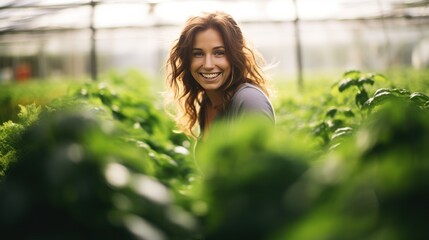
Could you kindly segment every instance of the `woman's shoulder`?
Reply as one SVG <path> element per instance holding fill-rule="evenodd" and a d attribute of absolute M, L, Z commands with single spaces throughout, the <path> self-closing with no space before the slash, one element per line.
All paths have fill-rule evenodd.
<path fill-rule="evenodd" d="M 243 84 L 239 86 L 237 90 L 233 96 L 233 101 L 236 100 L 246 100 L 246 99 L 250 100 L 265 99 L 269 101 L 268 98 L 264 92 L 257 86 L 253 84 L 249 83 L 243 83 Z"/>
<path fill-rule="evenodd" d="M 275 117 L 274 109 L 271 102 L 267 96 L 258 86 L 248 83 L 243 83 L 237 90 L 231 100 L 231 103 L 229 109 L 229 113 L 234 116 L 246 112 L 258 112 L 263 113 L 267 116 L 274 121 Z"/>

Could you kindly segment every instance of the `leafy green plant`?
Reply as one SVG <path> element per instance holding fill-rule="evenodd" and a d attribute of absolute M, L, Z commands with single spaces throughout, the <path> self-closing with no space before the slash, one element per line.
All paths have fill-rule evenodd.
<path fill-rule="evenodd" d="M 364 103 L 363 108 L 370 112 L 376 107 L 390 101 L 399 101 L 412 103 L 423 109 L 428 109 L 429 103 L 429 97 L 423 93 L 419 92 L 415 92 L 411 93 L 411 92 L 405 89 L 395 89 L 381 88 L 376 91 L 373 96 Z"/>
<path fill-rule="evenodd" d="M 313 133 L 314 135 L 323 139 L 324 145 L 327 145 L 331 143 L 331 141 L 351 132 L 352 128 L 356 126 L 356 124 L 350 120 L 355 118 L 355 115 L 352 109 L 348 107 L 330 107 L 327 111 L 324 119 L 317 125 L 313 129 Z"/>
<path fill-rule="evenodd" d="M 347 101 L 343 102 L 339 102 L 339 104 L 346 104 L 345 106 L 331 107 L 327 109 L 325 119 L 316 125 L 313 131 L 314 135 L 322 138 L 325 145 L 332 147 L 337 147 L 342 137 L 349 134 L 364 121 L 365 118 L 378 106 L 386 104 L 393 101 L 408 102 L 418 105 L 421 108 L 427 108 L 429 105 L 429 97 L 423 93 L 419 92 L 411 92 L 407 89 L 389 88 L 384 87 L 377 89 L 371 97 L 369 91 L 366 86 L 371 86 L 378 82 L 389 82 L 386 77 L 380 74 L 368 73 L 364 73 L 354 70 L 346 72 L 340 80 L 334 84 L 340 94 L 348 90 L 354 94 L 354 101 L 356 108 L 347 105 Z M 354 91 L 349 90 L 353 89 Z"/>
<path fill-rule="evenodd" d="M 284 224 L 294 222 L 302 214 L 298 199 L 288 199 L 292 204 L 285 204 L 285 195 L 287 191 L 307 170 L 311 154 L 315 151 L 307 144 L 303 144 L 305 138 L 300 138 L 296 135 L 293 136 L 281 131 L 275 131 L 257 118 L 232 125 L 220 125 L 211 131 L 207 141 L 198 144 L 196 160 L 202 172 L 203 178 L 195 184 L 195 194 L 194 211 L 202 216 L 204 224 L 203 232 L 206 239 L 230 239 L 233 235 L 233 239 L 267 239 Z M 204 211 L 200 212 L 202 206 L 206 206 Z"/>
<path fill-rule="evenodd" d="M 124 139 L 135 144 L 137 147 L 143 149 L 156 165 L 154 176 L 163 183 L 178 190 L 177 197 L 181 196 L 179 189 L 188 184 L 192 174 L 192 161 L 189 154 L 190 140 L 186 138 L 183 134 L 178 134 L 173 131 L 174 127 L 174 122 L 165 114 L 160 106 L 156 104 L 155 96 L 147 89 L 148 80 L 132 71 L 132 72 L 121 75 L 114 73 L 111 77 L 99 82 L 92 82 L 81 85 L 76 85 L 68 91 L 72 101 L 81 101 L 89 103 L 92 109 L 104 113 L 102 117 L 108 119 L 124 132 Z"/>
<path fill-rule="evenodd" d="M 57 216 L 65 221 L 88 229 L 102 227 L 107 231 L 104 235 L 94 229 L 93 235 L 85 230 L 72 234 L 65 225 L 58 226 L 58 233 L 40 233 L 46 237 L 53 237 L 63 233 L 71 236 L 102 236 L 107 237 L 110 232 L 113 238 L 119 234 L 125 238 L 141 237 L 141 230 L 131 229 L 127 219 L 134 219 L 135 224 L 140 223 L 149 232 L 155 229 L 155 237 L 167 237 L 174 239 L 187 239 L 195 225 L 193 218 L 177 205 L 171 203 L 176 202 L 186 206 L 186 197 L 183 193 L 191 178 L 192 170 L 189 152 L 190 142 L 184 136 L 172 132 L 174 124 L 163 112 L 155 102 L 154 96 L 145 87 L 148 81 L 134 72 L 123 76 L 114 74 L 101 82 L 86 82 L 70 85 L 67 95 L 53 100 L 41 106 L 34 105 L 22 107 L 18 117 L 21 121 L 16 124 L 10 121 L 5 123 L 1 129 L 1 169 L 7 176 L 4 184 L 7 188 L 2 190 L 3 208 L 9 208 L 29 215 L 17 215 L 19 225 L 28 226 L 34 223 L 39 200 L 31 189 L 22 186 L 21 190 L 28 196 L 25 207 L 9 205 L 7 196 L 10 192 L 7 186 L 15 185 L 17 181 L 22 181 L 24 176 L 39 181 L 38 188 L 51 218 L 46 224 L 58 224 L 52 221 Z M 160 186 L 160 191 L 169 192 L 170 203 L 166 204 L 151 203 L 135 189 L 127 196 L 133 198 L 127 205 L 147 206 L 143 208 L 136 207 L 119 214 L 118 220 L 100 221 L 95 219 L 105 216 L 107 210 L 122 207 L 106 205 L 106 201 L 117 202 L 116 196 L 127 195 L 132 186 L 106 191 L 109 182 L 96 180 L 104 174 L 103 170 L 112 164 L 122 169 L 124 163 L 127 174 L 146 179 L 150 183 Z M 97 208 L 92 212 L 88 202 L 75 202 L 93 215 L 94 224 L 87 222 L 80 224 L 74 222 L 84 215 L 81 210 L 79 216 L 70 212 L 63 212 L 62 208 L 67 208 L 77 199 L 67 199 L 67 194 L 81 194 L 78 189 L 73 189 L 74 183 L 78 184 L 78 171 L 82 171 L 81 177 L 88 180 L 94 191 L 103 191 L 112 198 L 105 201 L 98 197 L 85 196 L 94 204 L 98 203 L 105 207 Z M 65 167 L 65 175 L 61 183 L 55 183 L 44 175 L 54 171 L 58 164 Z M 56 189 L 52 184 L 62 185 L 70 193 L 65 193 L 62 199 L 53 199 L 49 197 Z M 66 164 L 69 154 L 79 156 L 84 153 L 88 154 L 83 164 Z M 97 160 L 108 154 L 122 155 L 121 162 Z M 3 219 L 4 223 L 12 229 L 18 226 L 16 222 Z M 22 133 L 28 131 L 33 133 L 31 142 L 27 137 L 21 140 Z M 33 126 L 38 120 L 41 110 L 45 116 L 40 124 Z M 19 175 L 25 172 L 28 164 L 34 164 L 28 169 L 36 173 Z M 145 167 L 134 168 L 142 163 L 137 164 L 138 160 L 146 163 Z M 61 144 L 63 139 L 70 139 L 66 147 Z M 26 236 L 36 237 L 35 232 L 31 231 Z M 169 215 L 162 220 L 156 215 Z M 13 212 L 3 216 L 10 217 L 18 212 Z M 76 116 L 70 116 L 69 111 L 76 112 Z M 90 171 L 94 172 L 94 177 L 87 175 Z M 44 169 L 42 165 L 50 165 L 49 169 Z M 123 162 L 134 161 L 131 165 Z M 59 208 L 55 207 L 55 202 L 59 203 Z M 153 238 L 149 234 L 143 238 Z M 58 155 L 50 156 L 53 151 Z M 133 170 L 127 169 L 134 164 Z M 84 119 L 89 113 L 90 119 Z M 5 234 L 12 233 L 8 229 Z M 187 222 L 179 222 L 187 219 Z"/>
<path fill-rule="evenodd" d="M 196 227 L 196 220 L 173 202 L 170 190 L 153 176 L 156 170 L 149 156 L 134 145 L 122 139 L 121 132 L 114 128 L 108 120 L 103 120 L 93 111 L 59 110 L 51 112 L 44 112 L 39 120 L 27 128 L 17 144 L 22 147 L 16 161 L 10 165 L 5 178 L 0 186 L 0 230 L 2 235 L 22 239 L 34 238 L 51 239 L 62 238 L 71 239 L 189 239 Z"/>
<path fill-rule="evenodd" d="M 425 239 L 427 235 L 424 222 L 429 213 L 424 204 L 429 200 L 428 179 L 429 164 L 427 160 L 428 150 L 426 144 L 429 140 L 429 111 L 420 108 L 402 101 L 386 103 L 376 112 L 369 117 L 354 133 L 346 138 L 341 146 L 321 157 L 317 164 L 310 167 L 308 173 L 295 183 L 296 196 L 300 196 L 300 201 L 304 202 L 307 210 L 296 222 L 284 226 L 284 230 L 273 239 L 398 239 Z"/>
<path fill-rule="evenodd" d="M 17 142 L 24 128 L 22 125 L 10 121 L 3 123 L 0 127 L 0 179 L 2 179 L 5 171 L 11 162 L 14 162 L 16 159 L 16 151 L 15 147 L 17 146 Z"/>
<path fill-rule="evenodd" d="M 4 122 L 0 127 L 0 180 L 4 175 L 4 174 L 10 163 L 14 162 L 17 157 L 17 149 L 20 147 L 18 143 L 25 128 L 37 121 L 39 115 L 41 111 L 41 106 L 36 106 L 33 102 L 33 104 L 26 106 L 19 105 L 21 110 L 18 114 L 19 123 L 17 123 L 10 121 Z"/>
<path fill-rule="evenodd" d="M 379 74 L 369 73 L 362 73 L 361 71 L 353 70 L 352 71 L 348 71 L 344 73 L 342 79 L 335 84 L 338 88 L 339 92 L 342 92 L 348 89 L 354 88 L 356 90 L 355 99 L 355 104 L 361 109 L 365 102 L 369 99 L 367 90 L 364 85 L 373 85 L 377 81 L 386 81 L 386 79 L 383 75 Z"/>
<path fill-rule="evenodd" d="M 182 134 L 174 132 L 174 122 L 164 113 L 160 99 L 145 76 L 133 71 L 123 74 L 112 72 L 95 82 L 82 82 L 71 84 L 60 96 L 53 93 L 55 87 L 44 88 L 38 95 L 46 95 L 43 101 L 37 98 L 34 105 L 23 105 L 19 94 L 25 87 L 8 91 L 1 87 L 0 103 L 15 109 L 13 118 L 9 111 L 0 129 L 1 170 L 4 174 L 0 187 L 0 230 L 5 238 L 12 234 L 17 238 L 122 239 L 300 239 L 425 239 L 425 218 L 428 214 L 424 204 L 428 201 L 427 156 L 429 100 L 424 75 L 415 73 L 414 79 L 394 77 L 395 82 L 381 75 L 354 71 L 346 72 L 333 88 L 325 87 L 332 82 L 314 82 L 301 92 L 294 92 L 289 88 L 280 90 L 276 102 L 277 126 L 273 129 L 255 119 L 236 125 L 214 126 L 209 136 L 197 144 L 194 157 L 191 149 L 194 143 Z"/>

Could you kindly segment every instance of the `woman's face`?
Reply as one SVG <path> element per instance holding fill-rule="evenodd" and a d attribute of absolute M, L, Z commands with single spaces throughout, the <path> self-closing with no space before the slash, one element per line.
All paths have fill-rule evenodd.
<path fill-rule="evenodd" d="M 191 69 L 191 73 L 194 78 L 206 92 L 215 91 L 219 89 L 230 75 L 231 67 L 229 62 L 226 56 L 224 43 L 219 31 L 212 29 L 207 29 L 196 34 L 192 51 Z"/>

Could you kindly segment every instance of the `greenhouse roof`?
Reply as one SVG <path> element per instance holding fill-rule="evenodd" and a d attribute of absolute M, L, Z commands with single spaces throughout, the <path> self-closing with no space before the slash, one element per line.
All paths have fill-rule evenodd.
<path fill-rule="evenodd" d="M 308 21 L 345 20 L 384 18 L 429 18 L 429 0 L 423 0 L 406 1 L 396 0 L 296 0 L 297 13 L 295 10 L 294 1 L 276 0 L 219 0 L 215 1 L 189 0 L 74 0 L 3 0 L 0 4 L 0 32 L 4 33 L 40 30 L 82 29 L 92 26 L 96 28 L 150 27 L 158 26 L 168 26 L 181 24 L 191 15 L 204 11 L 222 10 L 229 13 L 240 22 L 276 22 L 293 21 L 298 13 L 299 20 Z"/>

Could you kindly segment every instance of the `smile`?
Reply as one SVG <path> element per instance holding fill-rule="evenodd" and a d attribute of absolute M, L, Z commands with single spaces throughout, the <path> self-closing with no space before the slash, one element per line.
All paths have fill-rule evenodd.
<path fill-rule="evenodd" d="M 207 79 L 213 79 L 219 76 L 220 75 L 222 74 L 220 73 L 200 73 L 200 75 Z"/>

